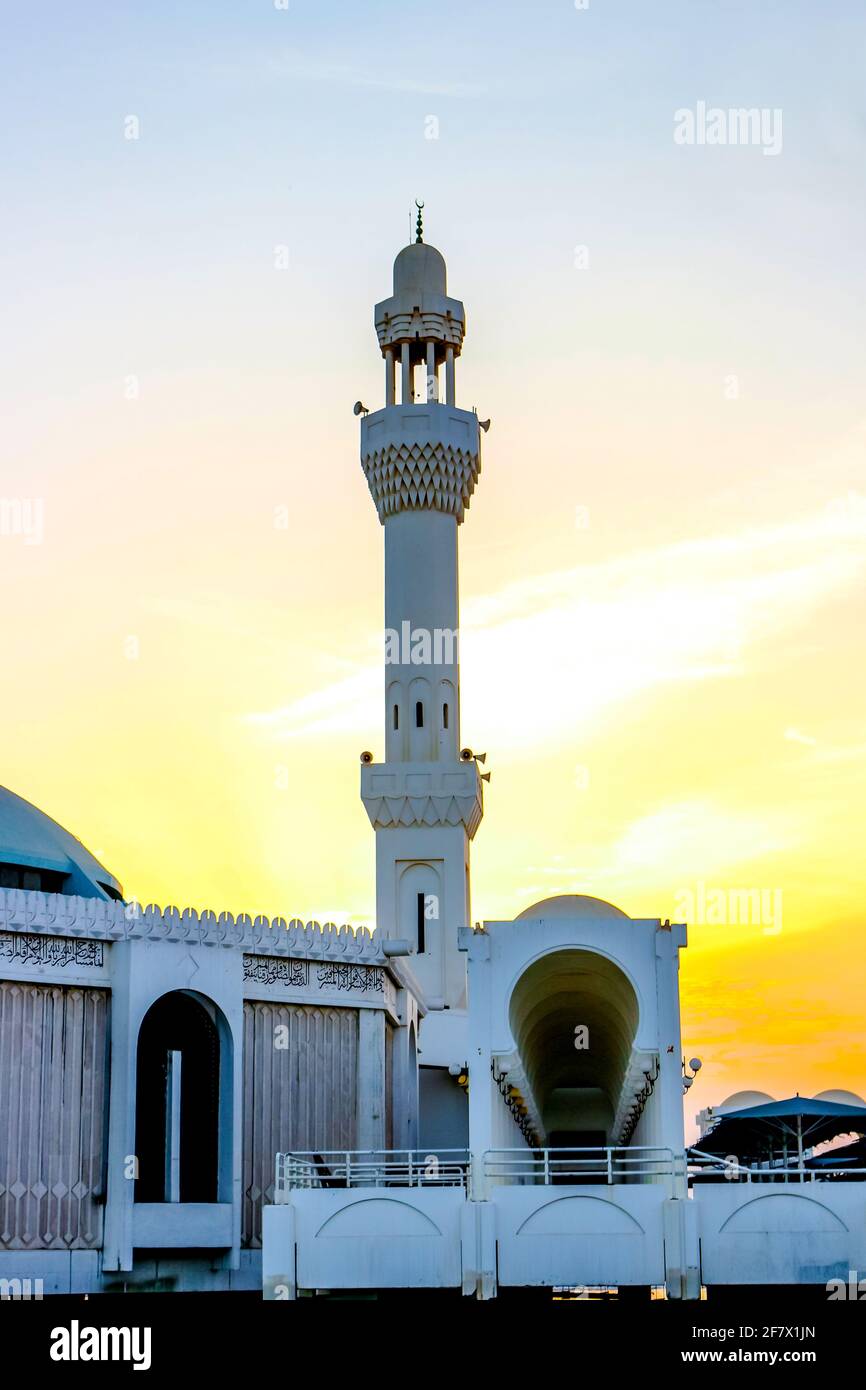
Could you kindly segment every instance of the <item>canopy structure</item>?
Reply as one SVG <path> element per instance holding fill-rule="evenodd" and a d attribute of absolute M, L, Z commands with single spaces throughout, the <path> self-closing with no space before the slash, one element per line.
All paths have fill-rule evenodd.
<path fill-rule="evenodd" d="M 848 1169 L 866 1169 L 866 1139 L 861 1137 L 850 1143 L 824 1152 L 820 1155 L 806 1160 L 807 1169 L 844 1171 Z"/>
<path fill-rule="evenodd" d="M 846 1134 L 866 1135 L 866 1107 L 838 1103 L 816 1098 L 798 1097 L 725 1112 L 714 1127 L 694 1148 L 703 1153 L 721 1156 L 736 1155 L 739 1162 L 784 1160 L 804 1167 L 804 1149 Z"/>

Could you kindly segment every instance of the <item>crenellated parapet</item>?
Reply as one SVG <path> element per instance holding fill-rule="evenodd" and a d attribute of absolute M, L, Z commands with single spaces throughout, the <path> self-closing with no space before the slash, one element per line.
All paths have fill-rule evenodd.
<path fill-rule="evenodd" d="M 316 959 L 344 959 L 366 964 L 381 964 L 385 959 L 377 934 L 363 928 L 294 919 L 255 917 L 173 907 L 143 906 L 133 902 L 127 904 L 80 897 L 0 889 L 0 931 L 108 941 L 151 940 L 240 950 L 250 954 L 306 957 Z"/>

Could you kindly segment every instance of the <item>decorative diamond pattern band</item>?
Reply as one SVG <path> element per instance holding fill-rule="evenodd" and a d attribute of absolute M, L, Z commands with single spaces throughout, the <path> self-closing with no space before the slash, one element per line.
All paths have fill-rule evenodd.
<path fill-rule="evenodd" d="M 388 516 L 406 510 L 436 510 L 455 515 L 459 524 L 462 520 L 480 474 L 480 457 L 478 453 L 438 441 L 390 443 L 362 455 L 362 467 L 381 522 Z"/>

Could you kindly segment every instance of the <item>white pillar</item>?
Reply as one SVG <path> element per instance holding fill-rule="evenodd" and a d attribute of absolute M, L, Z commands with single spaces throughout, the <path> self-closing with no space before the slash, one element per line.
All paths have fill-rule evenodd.
<path fill-rule="evenodd" d="M 408 342 L 404 342 L 401 347 L 401 402 L 404 406 L 413 403 L 412 379 L 412 369 L 410 363 L 410 346 Z"/>
<path fill-rule="evenodd" d="M 431 341 L 427 345 L 426 359 L 427 363 L 427 380 L 426 399 L 428 403 L 438 401 L 438 377 L 436 363 L 436 350 L 435 343 Z"/>
<path fill-rule="evenodd" d="M 678 978 L 679 972 L 679 947 L 686 944 L 684 927 L 676 925 L 657 928 L 655 935 L 656 983 L 659 1030 L 659 1072 L 652 1101 L 658 1117 L 651 1143 L 670 1148 L 675 1156 L 683 1154 L 685 1146 L 683 1113 L 682 1056 Z M 674 1196 L 686 1197 L 685 1180 L 682 1174 L 674 1185 Z"/>
<path fill-rule="evenodd" d="M 116 941 L 111 946 L 111 1045 L 107 1180 L 103 1249 L 103 1270 L 127 1272 L 133 1269 L 133 1217 L 135 1138 L 136 1056 L 137 1029 L 134 1022 L 132 1003 L 132 942 Z"/>
<path fill-rule="evenodd" d="M 357 1111 L 357 1147 L 361 1150 L 381 1150 L 384 1146 L 385 1113 L 385 1016 L 383 1010 L 362 1008 L 359 1012 Z"/>
<path fill-rule="evenodd" d="M 167 1075 L 165 1112 L 166 1132 L 165 1171 L 165 1200 L 169 1203 L 180 1203 L 180 1153 L 181 1117 L 182 1052 L 170 1049 L 167 1054 Z"/>
<path fill-rule="evenodd" d="M 385 352 L 385 406 L 393 406 L 395 403 L 395 366 L 393 349 L 389 347 Z"/>
<path fill-rule="evenodd" d="M 446 403 L 452 406 L 456 406 L 455 361 L 453 347 L 448 346 L 446 350 Z"/>
<path fill-rule="evenodd" d="M 470 984 L 472 999 L 472 1007 L 469 1017 L 468 1063 L 469 1067 L 469 1138 L 473 1169 L 472 1195 L 476 1201 L 488 1200 L 488 1184 L 483 1171 L 483 1154 L 494 1147 L 493 1107 L 501 1103 L 491 1072 L 490 1040 L 492 1025 L 492 971 L 489 934 L 472 932 L 464 937 L 460 950 L 468 950 Z"/>

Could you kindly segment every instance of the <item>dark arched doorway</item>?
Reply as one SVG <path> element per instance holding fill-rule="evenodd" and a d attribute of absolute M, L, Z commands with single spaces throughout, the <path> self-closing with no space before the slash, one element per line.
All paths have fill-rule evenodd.
<path fill-rule="evenodd" d="M 622 969 L 613 961 L 589 949 L 564 948 L 540 957 L 524 971 L 515 985 L 510 1002 L 510 1024 L 527 1081 L 540 1114 L 546 1146 L 567 1148 L 600 1147 L 616 1142 L 611 1127 L 626 1075 L 639 1022 L 639 1004 L 634 988 Z"/>
<path fill-rule="evenodd" d="M 138 1038 L 136 1094 L 136 1156 L 138 1161 L 135 1201 L 140 1203 L 179 1202 L 215 1203 L 218 1199 L 220 1092 L 220 1034 L 215 1018 L 205 1001 L 186 991 L 173 991 L 153 1003 L 142 1022 Z"/>

